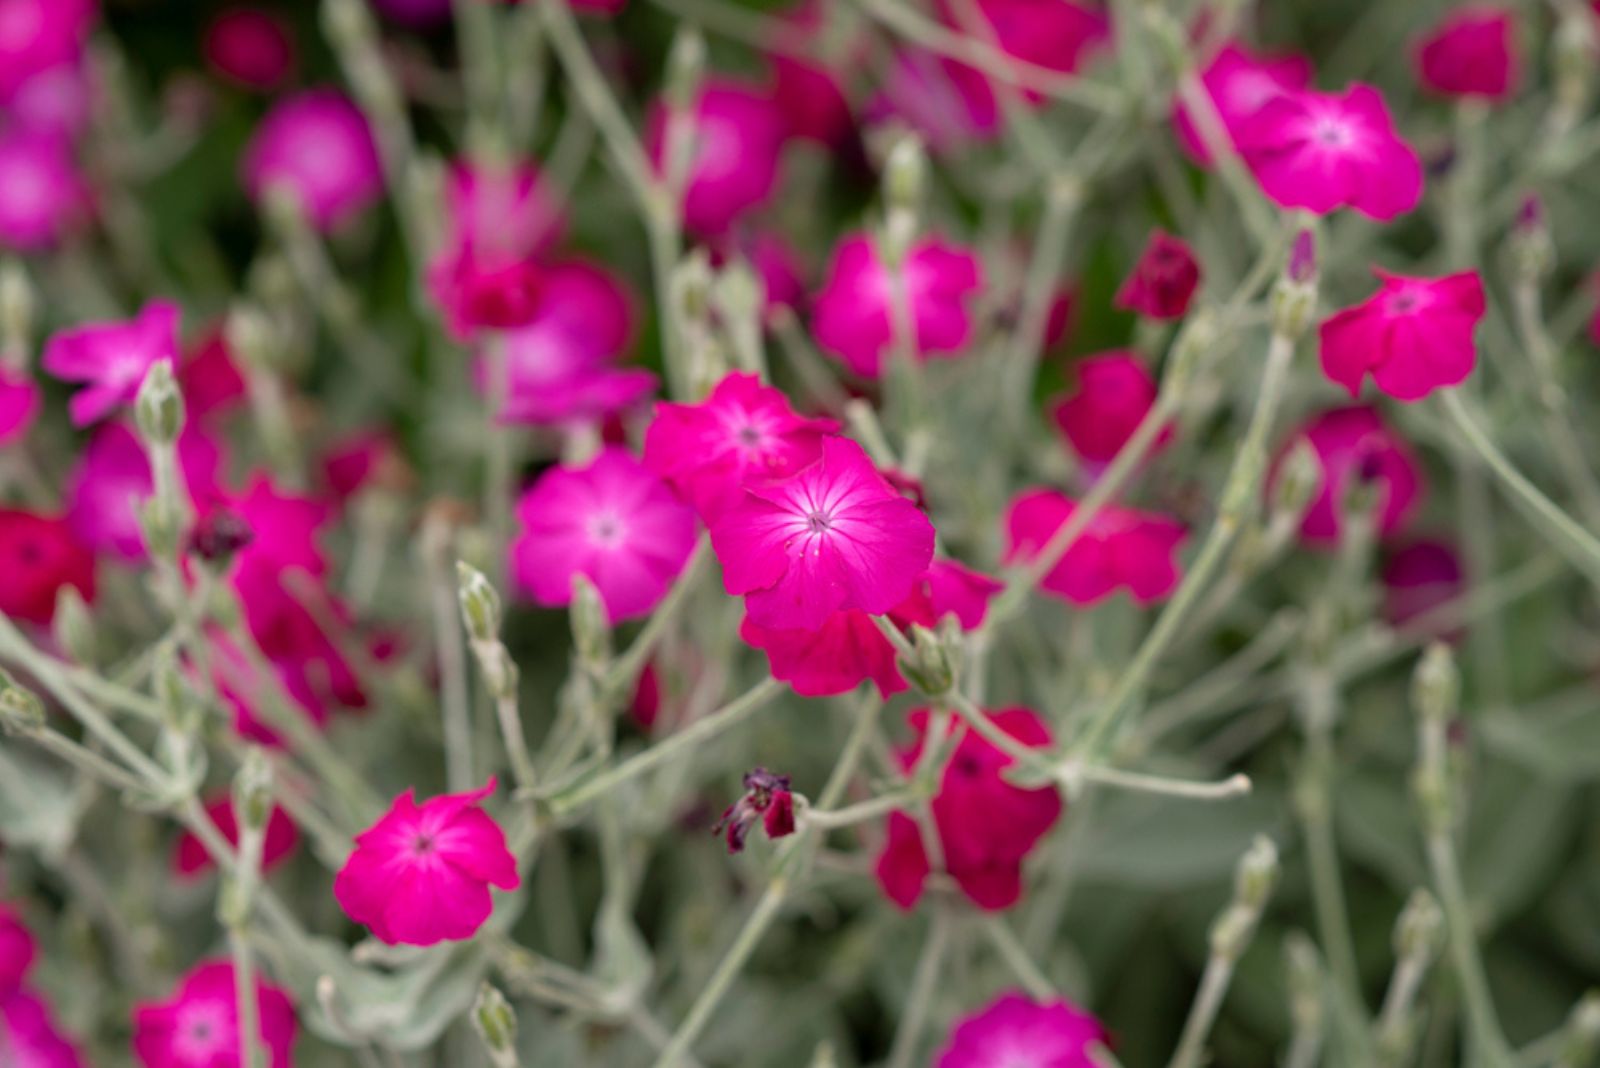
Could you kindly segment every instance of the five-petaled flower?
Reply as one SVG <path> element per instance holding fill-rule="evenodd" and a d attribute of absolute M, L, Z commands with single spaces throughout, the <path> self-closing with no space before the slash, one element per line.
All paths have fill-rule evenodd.
<path fill-rule="evenodd" d="M 175 361 L 179 353 L 178 338 L 179 307 L 171 301 L 159 300 L 148 303 L 134 320 L 94 323 L 65 330 L 51 337 L 41 357 L 41 367 L 59 379 L 86 384 L 69 402 L 69 414 L 74 425 L 82 427 L 95 422 L 134 399 L 149 370 L 158 362 Z"/>
<path fill-rule="evenodd" d="M 143 1003 L 135 1007 L 133 1049 L 146 1068 L 232 1068 L 243 1063 L 235 970 L 232 961 L 216 960 L 201 963 L 183 978 L 168 1001 Z M 257 976 L 255 983 L 260 1046 L 267 1054 L 266 1068 L 291 1068 L 297 1027 L 293 1006 L 285 991 Z"/>
<path fill-rule="evenodd" d="M 1030 1068 L 1092 1068 L 1101 1061 L 1092 1056 L 1092 1047 L 1106 1043 L 1108 1035 L 1095 1017 L 1065 999 L 1037 1002 L 1017 991 L 1001 995 L 982 1010 L 957 1022 L 934 1062 L 934 1068 L 995 1068 L 1015 1066 Z"/>
<path fill-rule="evenodd" d="M 1377 292 L 1362 304 L 1336 312 L 1319 326 L 1320 362 L 1327 377 L 1357 397 L 1368 373 L 1381 391 L 1403 402 L 1420 400 L 1437 389 L 1456 385 L 1468 378 L 1476 363 L 1475 329 L 1485 314 L 1485 295 L 1481 278 L 1475 270 L 1437 278 L 1410 277 L 1373 269 L 1381 284 Z"/>

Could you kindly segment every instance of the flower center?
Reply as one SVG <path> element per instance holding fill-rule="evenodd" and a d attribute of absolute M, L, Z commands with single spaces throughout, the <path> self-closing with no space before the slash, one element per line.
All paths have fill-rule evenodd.
<path fill-rule="evenodd" d="M 1352 144 L 1354 140 L 1353 132 L 1347 123 L 1337 118 L 1328 117 L 1318 120 L 1313 130 L 1313 139 L 1322 146 L 1332 149 L 1342 149 Z"/>
<path fill-rule="evenodd" d="M 832 529 L 832 517 L 825 512 L 819 509 L 811 511 L 807 516 L 806 520 L 809 531 L 813 534 L 823 534 Z"/>
<path fill-rule="evenodd" d="M 1412 289 L 1405 289 L 1391 296 L 1385 303 L 1385 311 L 1392 315 L 1407 315 L 1419 311 L 1425 302 L 1421 294 Z"/>
<path fill-rule="evenodd" d="M 589 518 L 587 526 L 587 533 L 592 542 L 602 548 L 615 548 L 621 545 L 626 535 L 626 527 L 621 517 L 611 512 L 600 512 Z"/>
<path fill-rule="evenodd" d="M 421 857 L 431 855 L 435 849 L 435 839 L 433 834 L 423 831 L 419 831 L 414 836 L 411 843 L 414 855 Z"/>

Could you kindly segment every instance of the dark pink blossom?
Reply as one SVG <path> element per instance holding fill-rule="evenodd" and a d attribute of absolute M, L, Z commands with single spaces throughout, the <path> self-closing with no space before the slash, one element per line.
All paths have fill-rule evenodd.
<path fill-rule="evenodd" d="M 386 943 L 428 946 L 442 941 L 472 938 L 493 911 L 490 885 L 509 891 L 519 888 L 521 879 L 501 828 L 479 805 L 495 791 L 493 778 L 480 790 L 436 797 L 417 805 L 412 789 L 399 796 L 385 815 L 355 838 L 356 848 L 335 877 L 334 894 L 344 912 Z"/>
<path fill-rule="evenodd" d="M 4 361 L 0 361 L 0 448 L 26 436 L 40 410 L 41 394 L 37 385 L 25 370 L 8 366 Z"/>
<path fill-rule="evenodd" d="M 977 0 L 968 8 L 959 0 L 940 0 L 939 7 L 945 21 L 960 32 L 993 39 L 1003 53 L 1028 66 L 1065 74 L 1076 72 L 1091 53 L 1109 38 L 1109 22 L 1103 10 L 1066 0 Z M 980 20 L 968 19 L 967 12 L 974 9 Z M 1024 93 L 1027 99 L 1038 101 L 1038 94 Z"/>
<path fill-rule="evenodd" d="M 19 989 L 0 997 L 0 1064 L 10 1068 L 86 1068 L 87 1064 L 71 1040 L 56 1022 L 50 1007 L 41 997 L 25 989 Z"/>
<path fill-rule="evenodd" d="M 196 420 L 228 413 L 238 408 L 247 398 L 247 385 L 221 330 L 214 328 L 207 331 L 193 347 L 177 370 L 177 376 L 188 416 Z"/>
<path fill-rule="evenodd" d="M 1466 568 L 1454 544 L 1443 539 L 1421 538 L 1406 543 L 1389 554 L 1381 570 L 1381 581 L 1384 587 L 1383 616 L 1390 625 L 1402 629 L 1460 596 L 1467 586 Z M 1456 634 L 1445 634 L 1445 638 L 1455 638 Z"/>
<path fill-rule="evenodd" d="M 1309 59 L 1299 55 L 1272 57 L 1254 55 L 1236 43 L 1230 43 L 1220 50 L 1201 74 L 1201 86 L 1210 97 L 1230 143 L 1236 144 L 1242 127 L 1271 99 L 1285 92 L 1303 90 L 1310 84 L 1312 69 Z M 1181 145 L 1192 158 L 1203 165 L 1210 165 L 1210 155 L 1187 107 L 1179 103 L 1174 110 L 1174 124 Z"/>
<path fill-rule="evenodd" d="M 1371 218 L 1386 221 L 1412 210 L 1420 200 L 1423 182 L 1421 163 L 1415 151 L 1398 134 L 1384 100 L 1376 89 L 1358 82 L 1339 95 L 1306 90 L 1273 95 L 1236 133 L 1239 151 L 1269 198 L 1284 208 L 1303 208 L 1321 216 L 1345 206 Z"/>
<path fill-rule="evenodd" d="M 6 103 L 18 87 L 41 72 L 78 59 L 82 54 L 96 15 L 96 4 L 91 0 L 0 0 L 0 103 Z"/>
<path fill-rule="evenodd" d="M 584 467 L 559 466 L 546 471 L 515 506 L 520 529 L 511 547 L 511 570 L 516 583 L 542 606 L 561 606 L 571 602 L 573 577 L 582 574 L 594 584 L 613 623 L 647 615 L 665 595 L 685 566 L 695 541 L 695 515 L 664 482 L 624 450 L 612 446 Z"/>
<path fill-rule="evenodd" d="M 37 946 L 31 933 L 23 923 L 20 916 L 8 905 L 0 902 L 0 1001 L 16 990 L 26 978 L 37 956 Z"/>
<path fill-rule="evenodd" d="M 129 564 L 148 560 L 140 517 L 141 509 L 154 492 L 154 480 L 147 453 L 134 430 L 127 423 L 118 421 L 102 424 L 84 446 L 67 480 L 68 518 L 80 541 L 95 552 Z M 217 499 L 224 454 L 215 439 L 197 424 L 188 424 L 178 440 L 179 469 L 191 498 L 205 503 Z"/>
<path fill-rule="evenodd" d="M 1093 1016 L 1065 999 L 1039 1003 L 1018 992 L 1001 995 L 980 1011 L 957 1022 L 933 1064 L 933 1068 L 1092 1068 L 1099 1063 L 1091 1054 L 1092 1047 L 1107 1042 L 1107 1032 Z"/>
<path fill-rule="evenodd" d="M 1514 46 L 1512 13 L 1504 8 L 1468 3 L 1451 11 L 1418 43 L 1414 55 L 1417 78 L 1424 89 L 1443 96 L 1501 101 L 1512 95 L 1518 80 L 1518 64 Z"/>
<path fill-rule="evenodd" d="M 216 960 L 201 963 L 182 979 L 169 1000 L 162 1002 L 145 1002 L 135 1006 L 133 1049 L 145 1068 L 236 1068 L 242 1061 L 236 977 L 232 961 Z M 285 991 L 257 976 L 256 983 L 257 1012 L 260 1041 L 266 1052 L 267 1068 L 292 1068 L 297 1025 L 293 1005 Z"/>
<path fill-rule="evenodd" d="M 206 28 L 203 40 L 203 50 L 209 64 L 220 74 L 239 85 L 252 90 L 267 91 L 277 88 L 289 77 L 295 64 L 295 45 L 288 26 L 276 13 L 263 9 L 242 7 L 227 10 L 214 17 Z"/>
<path fill-rule="evenodd" d="M 296 826 L 284 810 L 274 804 L 264 830 L 261 871 L 270 872 L 288 859 L 298 844 L 299 836 Z M 192 831 L 184 830 L 172 851 L 171 866 L 174 873 L 183 878 L 193 878 L 213 868 L 216 863 L 198 837 Z M 230 845 L 237 846 L 239 839 L 239 827 L 231 796 L 223 792 L 206 802 L 204 808 L 206 816 Z"/>
<path fill-rule="evenodd" d="M 69 414 L 74 426 L 88 426 L 133 400 L 151 367 L 162 361 L 174 362 L 179 354 L 178 337 L 179 307 L 171 301 L 160 300 L 149 302 L 133 321 L 95 323 L 55 333 L 46 345 L 40 362 L 44 370 L 62 380 L 86 384 L 69 402 Z"/>
<path fill-rule="evenodd" d="M 874 614 L 886 613 L 906 598 L 934 555 L 934 528 L 923 513 L 890 486 L 858 445 L 846 438 L 830 438 L 823 443 L 821 459 L 785 479 L 759 487 L 747 486 L 745 497 L 711 526 L 712 545 L 723 566 L 725 587 L 731 595 L 745 595 L 747 616 L 759 626 L 790 629 L 816 629 L 834 612 L 853 608 Z"/>
<path fill-rule="evenodd" d="M 869 235 L 857 234 L 846 237 L 835 249 L 822 290 L 814 302 L 813 330 L 817 343 L 863 377 L 879 378 L 895 341 L 894 280 Z M 958 356 L 972 338 L 973 320 L 969 306 L 984 283 L 981 264 L 973 252 L 930 235 L 909 249 L 901 270 L 914 338 L 913 351 L 918 360 Z"/>
<path fill-rule="evenodd" d="M 0 249 L 32 253 L 54 247 L 85 213 L 88 195 L 70 151 L 58 136 L 20 130 L 0 133 Z"/>
<path fill-rule="evenodd" d="M 743 852 L 749 831 L 760 822 L 768 837 L 774 840 L 792 834 L 795 828 L 794 802 L 789 775 L 776 775 L 763 767 L 755 767 L 743 777 L 744 795 L 726 809 L 713 829 L 713 834 L 724 834 L 729 854 Z"/>
<path fill-rule="evenodd" d="M 691 157 L 682 208 L 685 227 L 701 236 L 714 237 L 727 232 L 734 222 L 765 204 L 778 187 L 780 158 L 789 132 L 787 120 L 767 92 L 731 79 L 712 77 L 702 86 L 685 119 L 691 130 Z M 659 171 L 666 166 L 668 118 L 666 105 L 658 103 L 651 111 L 645 137 L 650 159 Z"/>
<path fill-rule="evenodd" d="M 1201 269 L 1189 245 L 1179 238 L 1157 229 L 1150 237 L 1132 273 L 1124 280 L 1115 297 L 1115 307 L 1134 311 L 1150 319 L 1163 320 L 1181 319 L 1186 313 L 1191 300 L 1201 281 Z"/>
<path fill-rule="evenodd" d="M 362 112 L 338 90 L 314 88 L 280 100 L 256 128 L 243 160 L 243 179 L 248 193 L 259 202 L 271 190 L 280 187 L 296 198 L 311 223 L 320 230 L 332 230 L 380 198 L 384 189 L 383 172 L 372 132 Z"/>
<path fill-rule="evenodd" d="M 78 541 L 66 519 L 17 509 L 0 507 L 0 574 L 7 578 L 0 584 L 0 612 L 13 619 L 44 625 L 52 621 L 59 592 L 65 587 L 72 587 L 88 602 L 93 603 L 96 590 L 95 558 L 92 552 Z"/>
<path fill-rule="evenodd" d="M 1182 576 L 1176 554 L 1187 535 L 1184 526 L 1171 518 L 1113 506 L 1102 506 L 1088 526 L 1040 583 L 1040 588 L 1080 606 L 1089 606 L 1124 588 L 1136 604 L 1147 605 L 1168 597 Z M 1054 490 L 1038 489 L 1024 492 L 1013 501 L 1007 515 L 1007 563 L 1031 561 L 1071 517 L 1078 503 Z"/>
<path fill-rule="evenodd" d="M 1485 295 L 1481 279 L 1475 270 L 1434 279 L 1403 276 L 1373 269 L 1381 284 L 1377 292 L 1362 304 L 1339 311 L 1323 322 L 1318 330 L 1321 365 L 1328 378 L 1357 397 L 1368 373 L 1382 392 L 1405 402 L 1420 400 L 1437 389 L 1456 385 L 1468 378 L 1476 363 L 1475 329 L 1485 314 Z"/>
<path fill-rule="evenodd" d="M 1115 350 L 1079 361 L 1074 367 L 1078 381 L 1076 389 L 1054 403 L 1051 412 L 1058 427 L 1079 456 L 1092 465 L 1106 464 L 1114 459 L 1154 405 L 1158 391 L 1157 383 L 1134 350 Z M 1157 441 L 1164 443 L 1170 436 L 1170 427 Z"/>
<path fill-rule="evenodd" d="M 1330 546 L 1339 542 L 1347 499 L 1359 482 L 1373 483 L 1380 489 L 1376 517 L 1378 534 L 1388 537 L 1402 529 L 1419 502 L 1423 489 L 1421 468 L 1404 439 L 1387 427 L 1375 407 L 1354 406 L 1327 410 L 1308 421 L 1286 444 L 1284 452 L 1301 438 L 1310 444 L 1317 458 L 1321 475 L 1316 495 L 1303 517 L 1300 529 L 1302 539 L 1312 545 Z M 1269 476 L 1269 486 L 1276 482 L 1278 467 Z"/>

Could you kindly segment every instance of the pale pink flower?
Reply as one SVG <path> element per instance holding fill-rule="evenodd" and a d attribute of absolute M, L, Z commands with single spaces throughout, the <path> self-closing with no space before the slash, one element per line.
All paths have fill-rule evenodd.
<path fill-rule="evenodd" d="M 1418 81 L 1426 90 L 1443 96 L 1501 101 L 1510 97 L 1515 90 L 1519 74 L 1513 36 L 1513 14 L 1505 8 L 1474 4 L 1467 4 L 1450 11 L 1415 48 L 1414 59 Z"/>
<path fill-rule="evenodd" d="M 1138 605 L 1147 605 L 1167 598 L 1181 578 L 1176 553 L 1187 536 L 1184 526 L 1171 518 L 1113 506 L 1102 506 L 1088 526 L 1040 583 L 1040 588 L 1080 606 L 1089 606 L 1123 588 Z M 1011 504 L 1007 517 L 1007 563 L 1032 561 L 1073 514 L 1078 503 L 1055 490 L 1039 489 L 1021 493 Z"/>
<path fill-rule="evenodd" d="M 782 151 L 788 136 L 788 124 L 768 93 L 727 78 L 711 77 L 704 83 L 686 118 L 692 130 L 692 154 L 682 208 L 685 227 L 700 235 L 711 237 L 726 233 L 737 220 L 766 203 L 777 189 Z M 658 103 L 652 110 L 646 129 L 647 150 L 658 171 L 665 166 L 668 119 L 666 106 Z"/>
<path fill-rule="evenodd" d="M 232 960 L 214 960 L 200 963 L 182 979 L 169 1000 L 135 1005 L 133 1049 L 145 1068 L 236 1068 L 242 1061 L 236 978 Z M 266 1052 L 267 1068 L 292 1068 L 297 1025 L 293 1005 L 285 991 L 258 976 L 255 983 L 260 1041 Z"/>
<path fill-rule="evenodd" d="M 147 453 L 134 430 L 125 422 L 109 422 L 98 427 L 79 456 L 68 479 L 68 519 L 81 542 L 99 554 L 132 564 L 148 560 L 140 519 L 141 510 L 154 491 L 154 480 Z M 198 424 L 188 424 L 178 440 L 179 469 L 192 500 L 209 503 L 219 495 L 223 455 L 219 444 Z"/>
<path fill-rule="evenodd" d="M 745 498 L 711 525 L 712 545 L 723 566 L 725 587 L 731 595 L 745 595 L 748 617 L 762 627 L 813 629 L 821 626 L 833 612 L 854 608 L 873 614 L 886 613 L 906 598 L 933 557 L 934 529 L 921 510 L 894 490 L 855 442 L 841 437 L 825 440 L 821 458 L 786 479 L 759 487 L 747 486 Z"/>
<path fill-rule="evenodd" d="M 282 188 L 294 196 L 312 224 L 320 230 L 331 230 L 383 196 L 383 172 L 372 132 L 362 112 L 337 89 L 311 89 L 280 100 L 258 126 L 244 155 L 243 178 L 248 193 L 259 202 L 271 189 Z"/>
<path fill-rule="evenodd" d="M 560 466 L 547 470 L 515 506 L 520 529 L 511 547 L 511 570 L 517 585 L 543 606 L 561 606 L 571 602 L 573 577 L 582 574 L 594 584 L 613 622 L 646 616 L 669 590 L 688 560 L 696 538 L 694 512 L 658 477 L 624 450 L 616 447 L 606 449 L 585 467 Z"/>
<path fill-rule="evenodd" d="M 1230 43 L 1221 49 L 1202 73 L 1200 83 L 1211 99 L 1231 144 L 1236 144 L 1242 127 L 1271 99 L 1285 92 L 1303 90 L 1310 84 L 1312 69 L 1309 59 L 1300 55 L 1273 57 L 1253 55 L 1237 43 Z M 1210 165 L 1210 155 L 1187 108 L 1180 103 L 1175 107 L 1174 122 L 1180 143 L 1190 156 L 1203 165 Z"/>
<path fill-rule="evenodd" d="M 50 1007 L 41 997 L 25 989 L 19 989 L 0 997 L 0 1064 L 8 1068 L 86 1068 L 87 1064 L 73 1043 L 56 1022 Z"/>
<path fill-rule="evenodd" d="M 36 72 L 14 87 L 7 99 L 0 103 L 0 127 L 54 138 L 64 143 L 74 142 L 88 127 L 96 101 L 96 86 L 91 80 L 88 64 L 80 57 Z"/>
<path fill-rule="evenodd" d="M 10 367 L 0 360 L 0 448 L 26 436 L 40 410 L 41 398 L 40 389 L 25 370 Z"/>
<path fill-rule="evenodd" d="M 81 57 L 96 14 L 94 0 L 0 0 L 0 103 L 7 102 L 18 86 L 40 72 Z"/>
<path fill-rule="evenodd" d="M 494 910 L 490 885 L 509 891 L 522 885 L 515 861 L 501 828 L 479 805 L 497 786 L 493 776 L 482 789 L 436 797 L 417 805 L 413 789 L 399 795 L 385 815 L 355 838 L 356 847 L 334 879 L 334 894 L 344 912 L 386 943 L 428 946 L 441 941 L 471 939 Z"/>
<path fill-rule="evenodd" d="M 90 324 L 61 331 L 48 340 L 41 359 L 42 368 L 59 379 L 87 384 L 69 400 L 69 414 L 74 425 L 81 427 L 95 422 L 134 399 L 150 368 L 162 361 L 175 362 L 179 352 L 178 335 L 179 307 L 171 301 L 159 300 L 148 303 L 134 320 Z"/>
<path fill-rule="evenodd" d="M 1098 1061 L 1090 1055 L 1092 1047 L 1107 1042 L 1107 1032 L 1092 1015 L 1063 999 L 1039 1003 L 1020 993 L 1006 993 L 997 998 L 982 1010 L 959 1021 L 933 1063 L 933 1068 L 1094 1068 Z"/>
<path fill-rule="evenodd" d="M 1055 422 L 1078 455 L 1092 465 L 1103 465 L 1115 458 L 1154 405 L 1158 392 L 1157 382 L 1134 350 L 1115 350 L 1083 359 L 1073 366 L 1078 380 L 1075 390 L 1057 400 L 1050 410 Z M 1158 446 L 1170 439 L 1170 427 L 1158 439 Z"/>
<path fill-rule="evenodd" d="M 84 216 L 88 195 L 67 145 L 57 136 L 18 130 L 0 133 L 0 248 L 24 252 L 40 251 L 56 245 L 78 219 Z"/>
<path fill-rule="evenodd" d="M 813 332 L 819 346 L 841 359 L 852 371 L 869 378 L 880 377 L 895 340 L 894 279 L 869 235 L 857 234 L 846 237 L 835 249 L 824 285 L 814 304 Z M 914 338 L 913 351 L 918 360 L 955 357 L 969 343 L 974 332 L 970 304 L 984 283 L 981 265 L 975 253 L 931 235 L 909 249 L 901 269 Z"/>
<path fill-rule="evenodd" d="M 1301 522 L 1301 538 L 1310 545 L 1332 546 L 1340 540 L 1347 499 L 1359 482 L 1371 483 L 1380 491 L 1376 516 L 1379 536 L 1390 536 L 1403 528 L 1419 503 L 1424 487 L 1422 470 L 1406 441 L 1384 423 L 1378 409 L 1362 406 L 1331 409 L 1312 418 L 1290 438 L 1277 461 L 1301 438 L 1310 444 L 1318 460 L 1320 479 L 1317 491 Z M 1279 469 L 1277 463 L 1269 476 L 1269 488 L 1275 484 Z"/>
<path fill-rule="evenodd" d="M 1481 278 L 1475 270 L 1433 279 L 1396 275 L 1374 268 L 1381 287 L 1364 303 L 1338 311 L 1319 327 L 1319 353 L 1325 375 L 1357 397 L 1369 372 L 1380 391 L 1405 402 L 1420 400 L 1437 389 L 1458 385 L 1470 375 L 1476 363 L 1475 329 L 1485 314 L 1485 296 Z"/>

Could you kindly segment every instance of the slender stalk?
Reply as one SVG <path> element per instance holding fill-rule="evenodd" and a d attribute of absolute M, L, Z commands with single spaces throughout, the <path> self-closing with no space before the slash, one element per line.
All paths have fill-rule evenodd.
<path fill-rule="evenodd" d="M 1296 785 L 1298 806 L 1306 843 L 1313 902 L 1321 945 L 1342 997 L 1357 1005 L 1361 1003 L 1359 971 L 1352 941 L 1350 921 L 1343 888 L 1333 822 L 1333 777 L 1337 762 L 1332 735 L 1336 699 L 1333 681 L 1321 670 L 1309 672 L 1301 688 L 1302 720 L 1305 726 L 1306 750 Z"/>
<path fill-rule="evenodd" d="M 924 799 L 921 790 L 912 788 L 894 791 L 856 804 L 833 810 L 811 809 L 806 811 L 803 820 L 806 825 L 825 831 L 847 827 L 874 820 Z"/>
<path fill-rule="evenodd" d="M 1452 962 L 1461 987 L 1468 1019 L 1482 1064 L 1487 1068 L 1512 1068 L 1515 1061 L 1500 1026 L 1480 954 L 1454 846 L 1446 829 L 1428 833 L 1427 852 L 1439 901 L 1444 913 Z"/>
<path fill-rule="evenodd" d="M 1064 263 L 1068 236 L 1074 218 L 1083 198 L 1083 188 L 1075 178 L 1062 175 L 1048 185 L 1033 254 L 1023 285 L 1019 319 L 1002 356 L 1004 372 L 1011 376 L 1006 398 L 1005 420 L 1016 431 L 1027 425 L 1025 418 L 1041 356 L 1045 327 Z"/>
<path fill-rule="evenodd" d="M 1573 422 L 1567 394 L 1561 385 L 1557 355 L 1545 326 L 1539 290 L 1534 280 L 1525 279 L 1518 282 L 1512 289 L 1513 319 L 1522 345 L 1535 374 L 1536 393 L 1545 413 L 1541 425 L 1552 448 L 1552 453 L 1588 527 L 1600 526 L 1600 483 L 1586 458 L 1587 450 Z"/>
<path fill-rule="evenodd" d="M 1064 781 L 1082 782 L 1162 796 L 1201 801 L 1222 801 L 1250 794 L 1252 783 L 1249 777 L 1243 774 L 1236 774 L 1222 780 L 1213 782 L 1198 782 L 1130 772 L 1103 765 L 1079 765 L 1068 763 L 1062 767 L 1060 773 Z"/>
<path fill-rule="evenodd" d="M 1003 915 L 991 914 L 983 916 L 982 925 L 998 953 L 1006 962 L 1030 997 L 1040 1002 L 1051 1000 L 1059 996 L 1055 986 L 1033 960 Z"/>
<path fill-rule="evenodd" d="M 442 529 L 429 530 L 425 527 L 423 538 L 428 560 L 429 584 L 436 657 L 439 665 L 443 730 L 448 788 L 453 794 L 469 790 L 475 785 L 473 738 L 466 656 L 453 572 L 447 568 L 448 545 L 427 545 L 429 541 L 448 539 L 448 533 Z"/>
<path fill-rule="evenodd" d="M 625 693 L 634 685 L 652 653 L 676 622 L 705 565 L 709 550 L 709 539 L 702 535 L 685 567 L 672 587 L 623 653 L 614 659 L 608 670 L 608 684 L 614 692 Z"/>
<path fill-rule="evenodd" d="M 907 1002 L 894 1038 L 886 1068 L 910 1068 L 916 1061 L 916 1055 L 935 995 L 940 984 L 941 972 L 950 937 L 951 917 L 945 909 L 936 908 L 914 972 Z"/>

